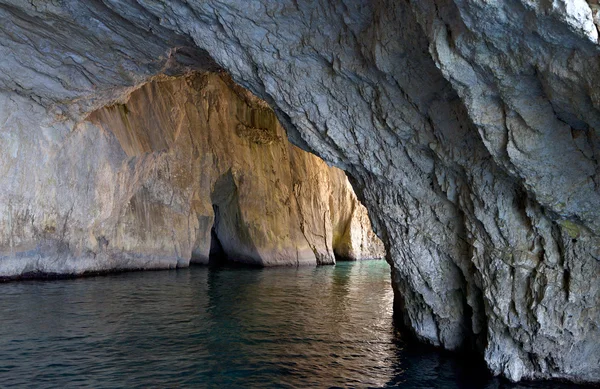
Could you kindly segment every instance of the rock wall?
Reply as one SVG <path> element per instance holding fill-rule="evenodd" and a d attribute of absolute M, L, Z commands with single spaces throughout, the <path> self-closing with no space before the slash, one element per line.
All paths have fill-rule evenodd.
<path fill-rule="evenodd" d="M 186 2 L 178 0 L 28 3 L 16 0 L 2 0 L 0 31 L 2 61 L 0 65 L 0 122 L 2 126 L 2 186 L 4 247 L 18 247 L 31 258 L 40 250 L 23 244 L 33 216 L 38 226 L 45 222 L 34 210 L 69 209 L 69 219 L 86 220 L 72 193 L 88 190 L 67 178 L 50 196 L 40 196 L 42 172 L 54 168 L 54 154 L 23 150 L 21 144 L 38 144 L 63 156 L 59 171 L 67 177 L 99 171 L 97 153 L 71 151 L 109 149 L 110 136 L 102 144 L 82 131 L 70 131 L 90 111 L 113 101 L 156 74 L 220 67 L 272 106 L 294 143 L 345 169 L 374 219 L 374 225 L 387 247 L 399 312 L 421 340 L 450 349 L 472 346 L 480 350 L 492 372 L 511 378 L 555 378 L 600 382 L 600 215 L 598 183 L 599 57 L 596 2 L 509 0 L 378 0 L 222 1 Z M 61 234 L 68 222 L 52 219 L 37 233 Z M 142 172 L 133 166 L 123 172 L 121 182 L 129 182 Z M 57 146 L 66 138 L 73 149 Z M 104 185 L 123 185 L 109 179 Z"/>
<path fill-rule="evenodd" d="M 122 102 L 96 110 L 67 133 L 52 147 L 15 135 L 16 161 L 4 160 L 7 174 L 18 174 L 21 168 L 20 185 L 33 185 L 26 203 L 13 191 L 5 194 L 2 203 L 5 207 L 1 238 L 0 275 L 7 277 L 41 273 L 76 274 L 85 272 L 121 269 L 186 267 L 191 263 L 208 263 L 211 249 L 220 246 L 229 260 L 259 265 L 333 264 L 336 254 L 353 259 L 380 258 L 385 255 L 383 245 L 372 231 L 365 208 L 358 201 L 344 173 L 314 156 L 291 145 L 271 108 L 226 78 L 214 73 L 192 74 L 180 78 L 161 77 L 130 92 Z"/>

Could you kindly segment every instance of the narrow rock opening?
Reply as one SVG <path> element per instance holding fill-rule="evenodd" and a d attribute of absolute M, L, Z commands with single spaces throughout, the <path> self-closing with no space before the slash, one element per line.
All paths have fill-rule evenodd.
<path fill-rule="evenodd" d="M 211 229 L 211 237 L 209 255 L 209 265 L 224 265 L 227 261 L 227 256 L 225 252 L 218 236 L 219 210 L 218 206 L 213 205 L 214 215 L 214 223 Z"/>

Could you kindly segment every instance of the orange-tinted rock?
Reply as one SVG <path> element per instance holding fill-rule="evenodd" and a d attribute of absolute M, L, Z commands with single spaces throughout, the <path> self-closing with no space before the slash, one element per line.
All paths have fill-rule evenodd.
<path fill-rule="evenodd" d="M 264 103 L 222 76 L 212 73 L 154 81 L 131 93 L 125 104 L 114 105 L 97 110 L 87 118 L 90 122 L 115 136 L 131 163 L 139 163 L 135 170 L 142 174 L 138 182 L 130 183 L 132 196 L 118 204 L 111 220 L 103 223 L 102 236 L 109 236 L 110 250 L 132 253 L 161 253 L 182 267 L 191 262 L 208 263 L 212 240 L 216 239 L 230 260 L 261 265 L 331 264 L 335 262 L 335 254 L 348 259 L 381 258 L 384 254 L 383 245 L 371 230 L 366 210 L 356 198 L 343 172 L 327 165 L 320 159 L 291 145 L 272 111 Z"/>

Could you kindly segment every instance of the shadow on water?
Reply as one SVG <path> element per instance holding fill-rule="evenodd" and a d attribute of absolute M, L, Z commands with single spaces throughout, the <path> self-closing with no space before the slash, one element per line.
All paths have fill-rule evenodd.
<path fill-rule="evenodd" d="M 496 389 L 547 388 L 548 383 L 514 385 L 488 376 L 482 363 L 408 342 L 393 325 L 391 308 L 393 296 L 390 286 L 388 265 L 383 261 L 341 263 L 335 266 L 261 269 L 241 267 L 197 267 L 175 271 L 127 273 L 112 276 L 47 282 L 29 281 L 0 285 L 0 387 L 87 387 L 92 388 L 135 387 L 280 387 L 289 388 L 324 387 L 474 388 Z M 574 388 L 578 386 L 552 383 L 551 387 Z"/>

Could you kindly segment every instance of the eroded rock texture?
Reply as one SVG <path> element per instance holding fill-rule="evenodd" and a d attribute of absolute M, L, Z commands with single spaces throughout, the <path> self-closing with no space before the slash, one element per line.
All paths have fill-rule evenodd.
<path fill-rule="evenodd" d="M 357 199 L 344 173 L 314 156 L 291 145 L 272 110 L 245 90 L 214 73 L 173 78 L 162 77 L 130 93 L 124 101 L 95 111 L 51 147 L 15 135 L 16 161 L 5 167 L 8 174 L 22 174 L 13 177 L 13 192 L 4 193 L 3 204 L 9 205 L 3 222 L 0 276 L 16 276 L 37 272 L 67 274 L 116 269 L 159 268 L 188 266 L 190 262 L 209 263 L 211 249 L 233 261 L 262 265 L 333 264 L 336 254 L 351 259 L 379 258 L 385 255 L 383 245 L 373 233 L 364 207 Z M 19 187 L 33 185 L 27 203 L 18 196 Z M 41 162 L 39 158 L 47 159 L 42 170 L 33 167 Z"/>
<path fill-rule="evenodd" d="M 97 150 L 108 146 L 82 131 L 71 131 L 91 110 L 112 102 L 155 74 L 221 67 L 273 107 L 294 143 L 345 169 L 374 218 L 375 227 L 386 244 L 399 306 L 405 321 L 422 340 L 454 350 L 469 343 L 481 350 L 491 370 L 512 379 L 557 377 L 585 381 L 600 381 L 600 206 L 598 187 L 599 57 L 596 2 L 513 0 L 332 1 L 318 0 L 180 1 L 27 2 L 3 0 L 0 14 L 1 64 L 2 182 L 3 226 L 23 226 L 20 230 L 6 227 L 2 234 L 11 248 L 28 232 L 32 209 L 64 209 L 82 189 L 68 179 L 50 196 L 38 196 L 44 170 L 56 169 L 54 155 L 36 153 L 22 144 L 38 144 L 63 156 L 60 170 L 68 177 L 98 164 Z M 50 234 L 62 233 L 66 224 L 63 217 L 47 227 Z M 82 221 L 78 208 L 64 214 Z M 128 182 L 135 179 L 131 169 L 120 178 Z M 60 145 L 65 138 L 74 143 L 73 150 Z"/>

